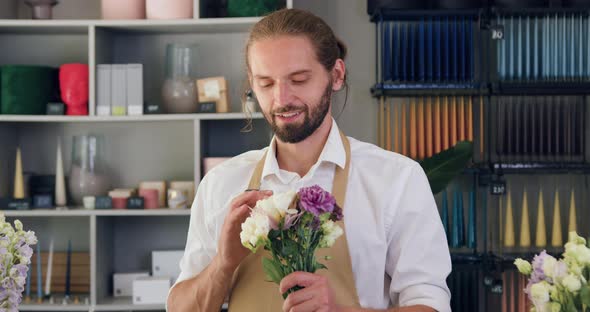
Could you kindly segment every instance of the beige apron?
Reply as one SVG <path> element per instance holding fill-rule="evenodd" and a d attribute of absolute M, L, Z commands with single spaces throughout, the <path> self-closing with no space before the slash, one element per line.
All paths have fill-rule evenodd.
<path fill-rule="evenodd" d="M 273 312 L 282 311 L 283 300 L 277 284 L 267 281 L 262 265 L 262 257 L 271 257 L 268 251 L 260 249 L 256 253 L 248 255 L 237 269 L 233 277 L 229 306 L 229 312 Z M 345 234 L 338 238 L 331 248 L 318 249 L 316 253 L 317 259 L 329 268 L 325 270 L 319 270 L 315 273 L 328 277 L 331 286 L 334 291 L 337 303 L 343 306 L 360 307 L 354 279 L 346 236 Z M 346 136 L 340 133 L 346 154 L 346 163 L 343 169 L 336 165 L 332 192 L 339 206 L 343 209 L 350 165 L 350 144 Z M 256 166 L 247 189 L 259 189 L 266 153 Z M 323 260 L 326 255 L 331 255 L 332 260 Z M 344 222 L 338 220 L 337 224 L 344 228 Z"/>

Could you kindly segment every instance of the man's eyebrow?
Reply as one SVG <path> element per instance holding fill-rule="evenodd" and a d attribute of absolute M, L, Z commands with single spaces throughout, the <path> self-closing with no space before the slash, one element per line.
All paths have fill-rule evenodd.
<path fill-rule="evenodd" d="M 312 71 L 309 69 L 302 69 L 304 70 L 299 70 L 291 73 L 287 76 L 295 76 L 295 75 L 311 73 Z M 254 75 L 254 78 L 259 79 L 271 79 L 271 77 L 262 75 Z"/>

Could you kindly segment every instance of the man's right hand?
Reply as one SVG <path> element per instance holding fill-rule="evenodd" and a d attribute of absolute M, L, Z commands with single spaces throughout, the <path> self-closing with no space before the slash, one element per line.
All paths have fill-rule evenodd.
<path fill-rule="evenodd" d="M 232 274 L 241 261 L 251 252 L 241 244 L 240 234 L 241 230 L 241 225 L 250 214 L 251 208 L 253 208 L 258 200 L 264 199 L 272 195 L 272 191 L 261 191 L 256 190 L 252 191 L 247 191 L 239 195 L 232 200 L 229 211 L 224 220 L 224 223 L 221 231 L 216 259 L 221 269 L 228 274 Z"/>

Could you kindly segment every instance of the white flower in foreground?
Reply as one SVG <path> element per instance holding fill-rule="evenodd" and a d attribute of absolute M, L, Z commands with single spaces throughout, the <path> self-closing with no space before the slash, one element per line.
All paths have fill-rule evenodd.
<path fill-rule="evenodd" d="M 255 211 L 260 212 L 266 215 L 270 218 L 270 225 L 272 229 L 277 229 L 279 224 L 284 218 L 287 213 L 293 213 L 298 211 L 290 211 L 289 208 L 295 197 L 297 193 L 291 190 L 291 191 L 276 194 L 267 198 L 260 200 L 256 203 Z"/>
<path fill-rule="evenodd" d="M 544 259 L 542 268 L 545 275 L 551 278 L 555 277 L 557 262 L 557 260 L 553 257 L 549 255 L 547 255 Z"/>
<path fill-rule="evenodd" d="M 333 246 L 337 238 L 341 236 L 343 233 L 343 229 L 334 222 L 334 221 L 329 220 L 324 223 L 321 227 L 324 233 L 324 235 L 321 240 L 319 246 L 320 248 L 324 248 Z"/>
<path fill-rule="evenodd" d="M 532 271 L 532 267 L 530 262 L 527 261 L 520 258 L 517 258 L 514 262 L 514 263 L 517 267 L 520 273 L 527 275 L 530 275 Z"/>
<path fill-rule="evenodd" d="M 532 299 L 536 306 L 539 304 L 543 304 L 549 301 L 549 292 L 550 288 L 548 283 L 545 281 L 541 281 L 541 282 L 533 284 L 531 287 L 530 292 Z"/>
<path fill-rule="evenodd" d="M 241 243 L 247 248 L 254 252 L 260 245 L 264 244 L 264 242 L 267 238 L 270 230 L 270 226 L 269 219 L 266 215 L 254 212 L 251 216 L 246 219 L 244 223 L 242 223 L 242 230 L 240 234 Z"/>
<path fill-rule="evenodd" d="M 562 282 L 563 286 L 567 288 L 570 292 L 575 292 L 581 289 L 581 282 L 579 278 L 571 274 L 568 274 L 567 276 L 563 278 Z"/>

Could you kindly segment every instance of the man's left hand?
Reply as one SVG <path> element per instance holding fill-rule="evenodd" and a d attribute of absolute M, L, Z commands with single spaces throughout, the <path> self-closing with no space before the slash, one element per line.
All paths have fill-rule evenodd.
<path fill-rule="evenodd" d="M 340 310 L 336 304 L 334 292 L 330 286 L 328 278 L 320 275 L 304 272 L 293 272 L 282 279 L 279 289 L 282 294 L 294 286 L 299 286 L 304 288 L 290 294 L 284 302 L 283 307 L 283 312 L 300 312 L 305 311 L 332 312 L 336 312 Z"/>

